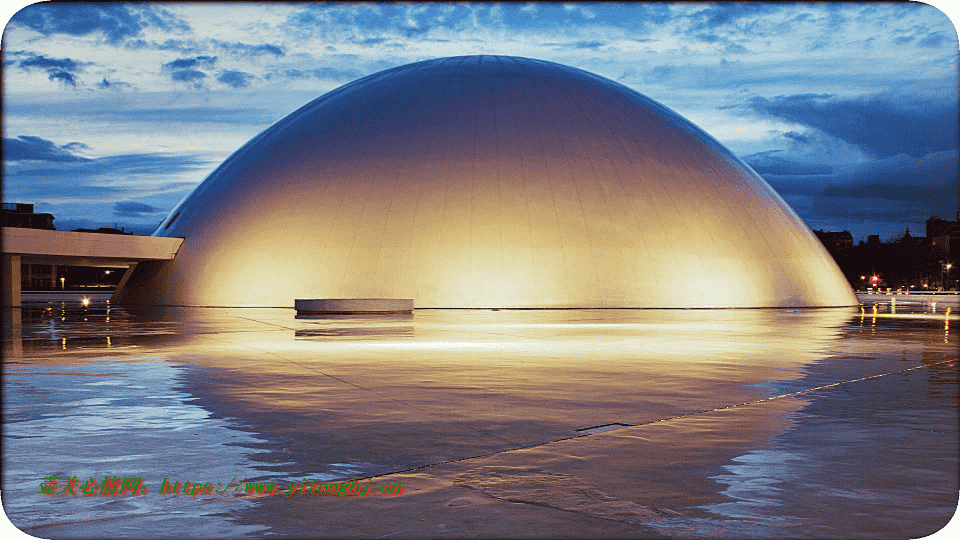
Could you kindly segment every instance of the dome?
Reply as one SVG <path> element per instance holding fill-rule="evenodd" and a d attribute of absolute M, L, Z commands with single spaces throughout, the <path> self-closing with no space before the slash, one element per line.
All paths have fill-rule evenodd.
<path fill-rule="evenodd" d="M 429 60 L 389 69 L 360 79 L 329 92 L 269 127 L 229 157 L 171 212 L 153 235 L 185 238 L 174 261 L 141 263 L 116 298 L 119 302 L 156 305 L 292 307 L 296 298 L 413 298 L 416 308 L 610 308 L 773 307 L 857 305 L 857 301 L 840 270 L 810 230 L 764 180 L 709 135 L 667 108 L 621 84 L 581 70 L 541 60 L 500 56 L 470 56 Z"/>

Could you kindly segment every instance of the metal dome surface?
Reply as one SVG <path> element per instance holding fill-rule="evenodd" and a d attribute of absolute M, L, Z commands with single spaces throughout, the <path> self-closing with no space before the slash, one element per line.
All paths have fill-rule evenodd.
<path fill-rule="evenodd" d="M 857 300 L 835 263 L 802 221 L 762 178 L 706 133 L 667 108 L 621 84 L 581 70 L 541 60 L 499 56 L 468 56 L 424 61 L 378 72 L 329 92 L 271 126 L 232 155 L 174 209 L 153 235 L 185 238 L 175 261 L 140 264 L 116 300 L 136 304 L 208 306 L 292 306 L 296 298 L 413 298 L 417 308 L 521 307 L 526 308 L 765 307 L 857 305 Z"/>

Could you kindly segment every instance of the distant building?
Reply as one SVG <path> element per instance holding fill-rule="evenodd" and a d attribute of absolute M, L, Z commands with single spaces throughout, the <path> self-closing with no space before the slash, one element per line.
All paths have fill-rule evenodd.
<path fill-rule="evenodd" d="M 931 216 L 926 222 L 926 235 L 930 240 L 934 251 L 943 261 L 956 263 L 955 259 L 960 259 L 960 221 L 951 221 L 942 219 L 937 216 Z"/>
<path fill-rule="evenodd" d="M 2 203 L 2 219 L 3 227 L 55 230 L 53 215 L 48 213 L 34 213 L 34 205 L 21 203 Z M 55 288 L 58 276 L 58 270 L 56 265 L 37 264 L 22 264 L 21 269 L 21 289 L 25 290 L 40 289 L 50 289 Z"/>
<path fill-rule="evenodd" d="M 844 247 L 847 243 L 846 234 L 820 231 L 814 231 L 830 252 L 853 287 L 862 290 L 872 286 L 882 289 L 917 291 L 928 289 L 956 289 L 956 275 L 940 271 L 944 263 L 950 262 L 949 254 L 952 249 L 953 258 L 959 258 L 960 250 L 956 243 L 957 229 L 954 223 L 934 217 L 928 221 L 928 230 L 941 236 L 913 236 L 907 227 L 901 237 L 889 242 L 881 242 L 879 235 L 869 235 L 866 243 L 860 242 L 856 246 Z M 870 282 L 878 279 L 879 283 Z"/>
<path fill-rule="evenodd" d="M 82 228 L 74 229 L 73 232 L 99 233 L 100 234 L 117 234 L 132 235 L 132 232 L 127 232 L 122 228 L 120 229 L 104 227 L 102 227 L 95 229 L 90 229 Z"/>
<path fill-rule="evenodd" d="M 53 223 L 54 219 L 53 214 L 45 213 L 34 213 L 34 208 L 33 204 L 14 203 L 2 203 L 2 211 L 3 227 L 10 227 L 55 230 Z"/>
<path fill-rule="evenodd" d="M 835 251 L 846 251 L 853 247 L 853 239 L 852 234 L 848 231 L 835 232 L 829 231 L 824 231 L 821 229 L 814 232 L 822 244 L 832 253 Z"/>

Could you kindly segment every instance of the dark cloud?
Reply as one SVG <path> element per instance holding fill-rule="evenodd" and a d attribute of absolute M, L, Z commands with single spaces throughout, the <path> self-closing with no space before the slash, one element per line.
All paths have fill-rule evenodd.
<path fill-rule="evenodd" d="M 179 70 L 171 73 L 171 78 L 175 81 L 188 82 L 192 82 L 204 79 L 208 76 L 203 72 L 195 70 Z"/>
<path fill-rule="evenodd" d="M 233 57 L 242 58 L 254 58 L 263 56 L 282 57 L 286 55 L 286 51 L 281 46 L 270 44 L 251 44 L 239 42 L 229 42 L 211 38 L 202 40 L 190 39 L 179 39 L 169 38 L 161 42 L 151 41 L 140 39 L 132 39 L 124 42 L 124 47 L 136 50 L 149 49 L 168 51 L 177 51 L 183 54 L 196 54 L 214 51 Z"/>
<path fill-rule="evenodd" d="M 730 27 L 742 24 L 746 21 L 753 21 L 758 15 L 767 14 L 781 10 L 785 7 L 774 3 L 752 2 L 718 2 L 695 13 L 690 16 L 692 30 L 697 31 L 711 30 L 722 27 Z"/>
<path fill-rule="evenodd" d="M 216 56 L 197 56 L 192 58 L 179 58 L 170 62 L 162 64 L 163 69 L 171 71 L 190 69 L 209 69 L 213 68 L 218 59 Z"/>
<path fill-rule="evenodd" d="M 22 135 L 16 138 L 3 138 L 3 160 L 8 161 L 33 160 L 60 162 L 68 162 L 91 161 L 87 158 L 76 156 L 73 152 L 88 148 L 85 144 L 77 142 L 69 143 L 60 147 L 51 141 L 39 137 Z"/>
<path fill-rule="evenodd" d="M 170 12 L 155 5 L 139 4 L 77 2 L 75 3 L 39 3 L 27 6 L 13 16 L 9 23 L 32 29 L 44 35 L 63 34 L 75 36 L 100 35 L 109 43 L 116 44 L 127 38 L 139 36 L 145 28 L 151 27 L 166 31 L 187 31 L 191 28 L 187 23 Z"/>
<path fill-rule="evenodd" d="M 366 46 L 373 45 L 377 45 L 382 44 L 390 40 L 390 38 L 382 37 L 368 37 L 370 38 L 358 39 L 351 39 L 350 41 L 357 44 Z"/>
<path fill-rule="evenodd" d="M 958 152 L 954 150 L 933 153 L 920 157 L 913 157 L 903 154 L 866 162 L 834 168 L 833 172 L 822 174 L 804 170 L 810 164 L 799 162 L 791 164 L 786 159 L 778 171 L 769 171 L 761 174 L 812 228 L 822 227 L 832 230 L 850 229 L 856 235 L 893 232 L 875 229 L 885 221 L 903 230 L 904 224 L 919 224 L 931 215 L 952 215 L 956 210 L 958 183 Z"/>
<path fill-rule="evenodd" d="M 20 61 L 18 65 L 23 68 L 38 68 L 46 70 L 71 71 L 77 71 L 82 65 L 76 61 L 68 58 L 51 58 L 41 55 L 34 55 Z"/>
<path fill-rule="evenodd" d="M 100 122 L 140 122 L 156 124 L 164 124 L 227 123 L 237 125 L 266 127 L 280 118 L 283 114 L 282 110 L 272 111 L 267 109 L 219 107 L 177 107 L 173 103 L 170 108 L 119 108 L 114 104 L 103 101 L 96 103 L 72 101 L 56 104 L 11 104 L 5 107 L 5 113 L 29 116 L 55 115 L 74 119 L 80 123 L 92 118 Z"/>
<path fill-rule="evenodd" d="M 650 3 L 622 4 L 608 3 L 567 5 L 556 3 L 541 3 L 530 6 L 517 3 L 496 4 L 490 3 L 460 4 L 382 4 L 370 5 L 345 3 L 317 5 L 304 4 L 302 9 L 289 17 L 284 26 L 297 35 L 320 37 L 332 43 L 347 41 L 366 44 L 376 44 L 375 40 L 381 39 L 389 43 L 403 38 L 430 42 L 437 32 L 452 33 L 470 31 L 480 28 L 509 32 L 529 33 L 532 29 L 546 31 L 558 41 L 562 38 L 576 39 L 563 27 L 588 22 L 592 25 L 618 28 L 634 37 L 642 37 L 639 33 L 674 18 L 670 4 Z"/>
<path fill-rule="evenodd" d="M 155 214 L 163 212 L 163 211 L 147 204 L 133 201 L 124 201 L 114 203 L 114 211 L 115 215 L 123 217 L 129 217 L 140 216 L 146 214 Z"/>
<path fill-rule="evenodd" d="M 77 142 L 72 142 L 61 146 L 61 148 L 70 152 L 74 152 L 88 150 L 91 148 L 89 146 L 83 143 Z"/>
<path fill-rule="evenodd" d="M 783 136 L 798 143 L 805 144 L 811 144 L 814 142 L 814 138 L 811 135 L 791 131 L 783 133 Z"/>
<path fill-rule="evenodd" d="M 62 181 L 65 170 L 70 171 L 71 182 L 87 178 L 91 180 L 106 180 L 107 176 L 128 175 L 157 175 L 161 176 L 185 172 L 193 170 L 207 163 L 196 156 L 184 156 L 156 153 L 158 154 L 135 154 L 108 156 L 100 158 L 79 160 L 74 163 L 55 168 L 43 167 L 18 167 L 9 178 L 24 177 L 49 177 Z"/>
<path fill-rule="evenodd" d="M 71 74 L 67 72 L 61 71 L 57 71 L 49 73 L 48 80 L 54 81 L 56 80 L 76 88 L 76 81 L 75 77 Z"/>
<path fill-rule="evenodd" d="M 245 88 L 250 86 L 251 82 L 255 77 L 249 73 L 238 71 L 225 71 L 218 76 L 217 81 L 233 88 Z"/>
<path fill-rule="evenodd" d="M 352 69 L 342 69 L 336 68 L 325 67 L 306 70 L 296 69 L 289 69 L 271 73 L 266 76 L 267 80 L 277 77 L 284 77 L 292 79 L 305 79 L 312 78 L 325 80 L 344 81 L 351 81 L 357 79 L 363 75 L 360 71 Z"/>
<path fill-rule="evenodd" d="M 192 29 L 186 21 L 156 4 L 135 4 L 135 6 L 147 26 L 170 32 L 190 32 Z"/>
<path fill-rule="evenodd" d="M 105 76 L 101 82 L 96 84 L 95 86 L 100 89 L 106 89 L 119 90 L 123 88 L 132 88 L 131 84 L 119 81 L 109 81 Z"/>
<path fill-rule="evenodd" d="M 142 39 L 129 39 L 122 44 L 126 48 L 136 50 L 150 49 L 161 50 L 171 50 L 180 52 L 186 54 L 193 54 L 206 51 L 207 48 L 204 43 L 193 40 L 188 40 L 169 38 L 162 42 L 150 41 Z"/>
<path fill-rule="evenodd" d="M 579 42 L 571 43 L 572 47 L 579 49 L 588 49 L 595 50 L 605 45 L 606 44 L 598 41 L 577 41 Z"/>
<path fill-rule="evenodd" d="M 608 44 L 602 42 L 581 40 L 582 41 L 564 42 L 545 42 L 541 45 L 554 48 L 556 50 L 596 50 L 607 45 Z"/>
<path fill-rule="evenodd" d="M 208 75 L 200 69 L 212 69 L 218 61 L 218 57 L 214 56 L 201 55 L 196 57 L 186 58 L 178 58 L 172 61 L 162 64 L 162 71 L 169 72 L 172 80 L 179 82 L 193 83 L 193 88 L 203 88 L 202 82 Z"/>
<path fill-rule="evenodd" d="M 742 45 L 737 43 L 728 43 L 724 49 L 724 53 L 729 54 L 747 54 L 753 52 L 748 49 Z"/>
<path fill-rule="evenodd" d="M 934 48 L 939 47 L 945 43 L 953 42 L 955 44 L 958 42 L 954 36 L 949 36 L 942 32 L 934 32 L 918 40 L 917 44 L 923 47 Z"/>
<path fill-rule="evenodd" d="M 508 29 L 528 30 L 533 25 L 546 29 L 556 28 L 562 25 L 588 23 L 598 25 L 611 26 L 624 29 L 634 33 L 643 31 L 650 27 L 664 24 L 676 16 L 670 3 L 597 3 L 568 5 L 557 3 L 545 3 L 533 4 L 533 9 L 528 9 L 526 5 L 518 3 L 504 4 L 499 12 L 502 25 Z M 425 19 L 432 20 L 429 15 Z"/>
<path fill-rule="evenodd" d="M 73 87 L 77 87 L 77 81 L 74 73 L 82 70 L 83 66 L 88 64 L 68 58 L 51 58 L 41 54 L 37 54 L 24 51 L 14 51 L 11 55 L 23 58 L 18 62 L 14 61 L 7 61 L 8 64 L 16 63 L 17 66 L 26 70 L 40 69 L 47 72 L 49 80 L 54 81 L 58 81 Z"/>
<path fill-rule="evenodd" d="M 762 176 L 773 175 L 819 175 L 833 173 L 833 167 L 829 165 L 799 161 L 782 156 L 780 151 L 770 151 L 753 154 L 742 159 Z"/>
<path fill-rule="evenodd" d="M 406 38 L 412 38 L 418 36 L 423 36 L 429 32 L 430 28 L 425 26 L 423 27 L 408 27 L 403 29 L 403 36 Z"/>
<path fill-rule="evenodd" d="M 211 45 L 229 54 L 242 57 L 254 57 L 266 55 L 277 57 L 285 56 L 284 49 L 278 46 L 270 44 L 258 44 L 256 45 L 238 42 L 226 42 L 214 39 L 210 39 Z"/>
<path fill-rule="evenodd" d="M 121 216 L 107 213 L 113 207 L 108 207 L 106 211 L 99 205 L 66 203 L 54 206 L 46 211 L 53 214 L 56 218 L 56 226 L 58 230 L 72 231 L 81 228 L 94 230 L 102 227 L 122 229 L 126 232 L 141 236 L 150 236 L 155 230 L 162 219 L 154 215 Z M 145 224 L 131 220 L 148 218 L 149 223 Z M 85 217 L 60 217 L 80 215 Z M 93 219 L 86 217 L 91 215 Z"/>
<path fill-rule="evenodd" d="M 753 97 L 746 106 L 757 113 L 809 126 L 856 146 L 876 157 L 888 157 L 903 153 L 915 157 L 922 156 L 932 152 L 957 148 L 958 131 L 957 124 L 957 105 L 946 101 L 916 100 L 886 95 L 858 98 L 841 98 L 826 94 L 800 94 L 773 98 Z"/>
<path fill-rule="evenodd" d="M 91 159 L 82 159 L 66 161 L 8 161 L 5 154 L 4 181 L 4 198 L 39 201 L 62 200 L 84 201 L 127 200 L 148 195 L 152 197 L 166 197 L 167 193 L 189 189 L 197 183 L 172 182 L 170 178 L 175 175 L 196 171 L 198 183 L 210 166 L 210 161 L 195 155 L 184 155 L 151 153 L 117 155 Z"/>
<path fill-rule="evenodd" d="M 957 150 L 932 153 L 918 158 L 902 154 L 886 158 L 838 167 L 828 174 L 788 172 L 783 173 L 769 172 L 761 175 L 779 191 L 785 193 L 818 196 L 822 195 L 852 197 L 877 198 L 918 202 L 926 200 L 933 201 L 953 194 L 952 204 L 956 205 L 957 173 Z M 799 171 L 810 164 L 799 162 L 792 164 L 792 170 Z M 784 171 L 791 170 L 791 165 L 784 165 Z"/>

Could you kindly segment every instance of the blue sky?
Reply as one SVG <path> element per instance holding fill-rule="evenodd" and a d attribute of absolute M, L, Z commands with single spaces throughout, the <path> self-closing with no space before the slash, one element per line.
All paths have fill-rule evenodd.
<path fill-rule="evenodd" d="M 3 201 L 32 203 L 55 216 L 58 229 L 119 225 L 148 235 L 172 207 L 224 159 L 266 127 L 320 95 L 354 79 L 394 66 L 431 58 L 469 54 L 506 54 L 560 62 L 611 78 L 661 102 L 705 129 L 757 170 L 814 229 L 850 230 L 858 240 L 875 233 L 886 239 L 901 235 L 906 227 L 919 236 L 929 215 L 954 219 L 958 196 L 958 40 L 951 19 L 934 7 L 916 3 L 512 4 L 338 4 L 106 3 L 102 4 L 35 4 L 9 13 L 3 37 Z"/>

